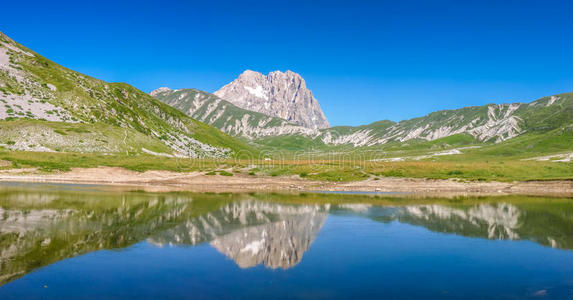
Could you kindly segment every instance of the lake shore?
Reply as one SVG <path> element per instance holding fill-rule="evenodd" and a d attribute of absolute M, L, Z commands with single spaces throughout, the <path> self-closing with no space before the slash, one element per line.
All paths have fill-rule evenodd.
<path fill-rule="evenodd" d="M 203 192 L 270 192 L 274 191 L 323 192 L 389 193 L 440 196 L 473 195 L 509 195 L 514 194 L 525 195 L 548 196 L 573 197 L 573 181 L 569 180 L 499 182 L 464 181 L 453 179 L 431 179 L 384 177 L 359 181 L 345 182 L 318 181 L 301 178 L 297 176 L 253 176 L 241 173 L 232 176 L 214 175 L 208 175 L 204 172 L 193 172 L 183 173 L 167 171 L 152 171 L 138 172 L 116 167 L 99 167 L 97 168 L 75 168 L 67 172 L 44 173 L 32 168 L 24 169 L 12 169 L 0 171 L 0 181 L 7 182 L 32 182 L 55 183 L 88 184 L 96 184 L 129 187 L 136 187 L 142 190 L 153 192 L 184 191 Z"/>

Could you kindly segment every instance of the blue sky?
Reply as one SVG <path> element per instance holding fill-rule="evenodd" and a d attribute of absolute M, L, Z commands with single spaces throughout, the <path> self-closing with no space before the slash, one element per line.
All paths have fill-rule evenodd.
<path fill-rule="evenodd" d="M 264 72 L 289 69 L 301 74 L 315 95 L 332 125 L 360 125 L 383 119 L 399 120 L 420 116 L 435 110 L 502 102 L 530 101 L 542 96 L 573 91 L 573 1 L 486 1 L 407 1 L 214 1 L 4 1 L 0 21 L 0 30 L 19 42 L 52 60 L 70 68 L 107 81 L 127 82 L 146 92 L 161 86 L 176 88 L 196 88 L 211 92 L 231 81 L 245 69 Z"/>

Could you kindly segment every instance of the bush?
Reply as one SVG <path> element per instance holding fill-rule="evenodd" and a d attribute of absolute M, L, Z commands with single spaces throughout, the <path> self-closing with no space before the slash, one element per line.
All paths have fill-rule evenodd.
<path fill-rule="evenodd" d="M 462 175 L 463 173 L 462 171 L 458 170 L 452 170 L 454 171 L 450 171 L 446 174 L 451 175 Z"/>

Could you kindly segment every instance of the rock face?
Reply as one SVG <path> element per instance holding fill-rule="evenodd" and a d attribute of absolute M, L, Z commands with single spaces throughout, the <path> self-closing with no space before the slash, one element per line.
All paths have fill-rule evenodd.
<path fill-rule="evenodd" d="M 238 78 L 223 87 L 213 94 L 241 108 L 284 119 L 311 129 L 317 129 L 328 128 L 329 124 L 312 92 L 307 88 L 304 79 L 298 74 L 291 71 L 282 72 L 278 71 L 272 72 L 267 75 L 248 70 L 241 74 Z"/>
<path fill-rule="evenodd" d="M 240 136 L 250 139 L 261 138 L 270 136 L 291 135 L 298 134 L 308 136 L 318 136 L 319 130 L 309 128 L 287 121 L 283 119 L 240 108 L 235 105 L 212 94 L 202 91 L 194 89 L 182 89 L 172 90 L 168 88 L 160 88 L 149 93 L 159 100 L 178 109 L 191 117 L 195 119 L 213 126 L 233 136 Z"/>

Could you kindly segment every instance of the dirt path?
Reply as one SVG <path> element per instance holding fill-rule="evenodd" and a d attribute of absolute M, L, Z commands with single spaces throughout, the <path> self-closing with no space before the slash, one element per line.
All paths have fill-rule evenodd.
<path fill-rule="evenodd" d="M 147 171 L 142 173 L 113 167 L 100 167 L 98 168 L 79 168 L 66 172 L 43 174 L 34 169 L 15 169 L 0 171 L 0 181 L 100 184 L 137 187 L 147 191 L 181 191 L 214 192 L 292 191 L 375 192 L 389 192 L 452 196 L 453 195 L 494 195 L 513 194 L 559 196 L 573 197 L 573 181 L 536 181 L 507 183 L 503 182 L 463 182 L 455 180 L 438 180 L 407 178 L 382 178 L 378 180 L 371 179 L 357 182 L 331 182 L 302 179 L 296 176 L 289 177 L 251 176 L 244 174 L 235 174 L 234 176 L 206 175 L 202 172 L 181 173 L 166 171 Z"/>

